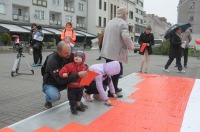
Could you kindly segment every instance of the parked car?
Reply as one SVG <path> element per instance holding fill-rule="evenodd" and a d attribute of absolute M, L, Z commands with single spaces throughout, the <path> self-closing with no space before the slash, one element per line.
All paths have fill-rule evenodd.
<path fill-rule="evenodd" d="M 154 39 L 154 46 L 152 47 L 157 47 L 161 45 L 163 41 L 162 39 Z"/>
<path fill-rule="evenodd" d="M 135 46 L 134 53 L 138 53 L 136 52 L 140 50 L 140 44 L 137 42 L 135 42 Z"/>

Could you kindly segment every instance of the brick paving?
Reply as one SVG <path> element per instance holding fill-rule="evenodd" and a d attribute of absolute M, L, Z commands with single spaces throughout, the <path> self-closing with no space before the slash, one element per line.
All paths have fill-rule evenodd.
<path fill-rule="evenodd" d="M 28 117 L 36 114 L 40 112 L 44 111 L 44 100 L 45 96 L 41 90 L 42 81 L 42 77 L 40 73 L 40 67 L 34 67 L 35 74 L 31 76 L 31 73 L 28 68 L 24 60 L 22 60 L 19 72 L 22 75 L 11 77 L 11 71 L 14 61 L 16 57 L 16 53 L 5 53 L 0 55 L 0 128 L 10 125 Z M 166 73 L 162 71 L 162 67 L 166 62 L 168 58 L 167 56 L 161 56 L 151 55 L 151 61 L 148 72 L 150 74 L 155 74 L 171 76 L 180 76 L 190 78 L 200 78 L 200 61 L 193 57 L 190 57 L 188 67 L 185 74 L 177 73 L 177 68 L 174 68 L 175 60 L 170 67 L 171 73 Z M 140 63 L 141 59 L 140 55 L 130 52 L 129 55 L 129 63 L 124 65 L 124 76 L 128 75 L 131 73 L 135 73 L 139 71 Z M 100 62 L 95 59 L 98 58 L 98 50 L 86 50 L 86 63 L 89 65 L 97 63 L 106 62 L 102 59 Z M 61 94 L 61 100 L 52 105 L 57 105 L 67 100 L 66 91 L 62 91 Z M 31 55 L 24 53 L 29 63 L 32 64 L 33 60 Z M 43 58 L 45 58 L 51 52 L 43 52 Z"/>

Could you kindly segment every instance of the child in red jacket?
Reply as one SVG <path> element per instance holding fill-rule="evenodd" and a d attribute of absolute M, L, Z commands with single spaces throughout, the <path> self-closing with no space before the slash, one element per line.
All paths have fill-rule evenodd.
<path fill-rule="evenodd" d="M 70 83 L 67 85 L 68 89 L 68 98 L 70 106 L 71 112 L 73 114 L 77 114 L 77 110 L 81 111 L 85 111 L 85 110 L 81 105 L 81 99 L 83 95 L 83 86 L 80 85 L 81 78 L 80 78 L 74 82 Z M 74 54 L 74 62 L 67 64 L 60 70 L 59 74 L 61 78 L 67 78 L 69 74 L 77 73 L 81 71 L 86 71 L 87 69 L 87 68 L 84 63 L 86 58 L 86 56 L 84 52 L 80 51 L 76 51 Z"/>

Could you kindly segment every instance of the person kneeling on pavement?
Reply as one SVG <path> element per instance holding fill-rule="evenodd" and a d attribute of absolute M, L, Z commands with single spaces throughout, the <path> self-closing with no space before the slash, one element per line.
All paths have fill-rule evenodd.
<path fill-rule="evenodd" d="M 74 61 L 74 55 L 75 54 L 71 53 L 70 45 L 63 41 L 62 41 L 58 43 L 57 47 L 57 51 L 49 55 L 44 64 L 45 64 L 45 68 L 43 78 L 43 91 L 46 95 L 46 99 L 45 108 L 48 109 L 52 107 L 52 102 L 58 101 L 60 98 L 60 91 L 65 90 L 67 85 L 72 82 L 74 82 L 80 78 L 86 77 L 87 75 L 87 71 L 82 71 L 68 75 L 68 77 L 66 78 L 62 78 L 59 76 L 59 72 L 62 67 L 66 64 L 70 63 Z M 82 103 L 80 104 L 85 108 L 87 108 L 87 106 Z"/>
<path fill-rule="evenodd" d="M 90 95 L 93 94 L 93 97 L 98 100 L 102 100 L 105 101 L 105 105 L 111 106 L 112 105 L 106 93 L 106 89 L 108 85 L 110 92 L 113 96 L 113 97 L 117 98 L 118 97 L 116 93 L 115 94 L 115 89 L 112 81 L 111 76 L 118 74 L 119 74 L 120 70 L 120 65 L 118 61 L 111 61 L 113 62 L 99 64 L 95 64 L 89 67 L 89 70 L 93 71 L 98 73 L 99 75 L 95 77 L 95 78 L 91 83 L 89 86 L 85 86 L 85 90 L 83 94 L 84 94 L 83 96 L 87 102 L 92 102 Z"/>
<path fill-rule="evenodd" d="M 70 106 L 71 112 L 73 114 L 77 114 L 77 110 L 82 112 L 85 111 L 84 107 L 81 106 L 81 99 L 83 95 L 83 91 L 84 87 L 81 85 L 80 84 L 81 78 L 79 78 L 79 79 L 73 82 L 67 84 L 68 90 L 68 98 Z M 84 63 L 86 58 L 86 56 L 84 52 L 82 51 L 76 51 L 74 55 L 74 62 L 67 64 L 60 70 L 59 74 L 61 78 L 67 78 L 68 76 L 68 75 L 82 71 L 86 71 L 87 69 L 87 68 Z"/>

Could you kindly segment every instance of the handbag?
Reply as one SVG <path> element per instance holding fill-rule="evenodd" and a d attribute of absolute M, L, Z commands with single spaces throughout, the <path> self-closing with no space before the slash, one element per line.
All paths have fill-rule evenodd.
<path fill-rule="evenodd" d="M 35 42 L 37 43 L 33 44 L 32 48 L 34 49 L 32 50 L 36 50 L 39 49 L 39 43 Z"/>
<path fill-rule="evenodd" d="M 144 52 L 145 49 L 147 45 L 146 43 L 142 43 L 142 45 L 140 49 L 140 52 Z"/>

